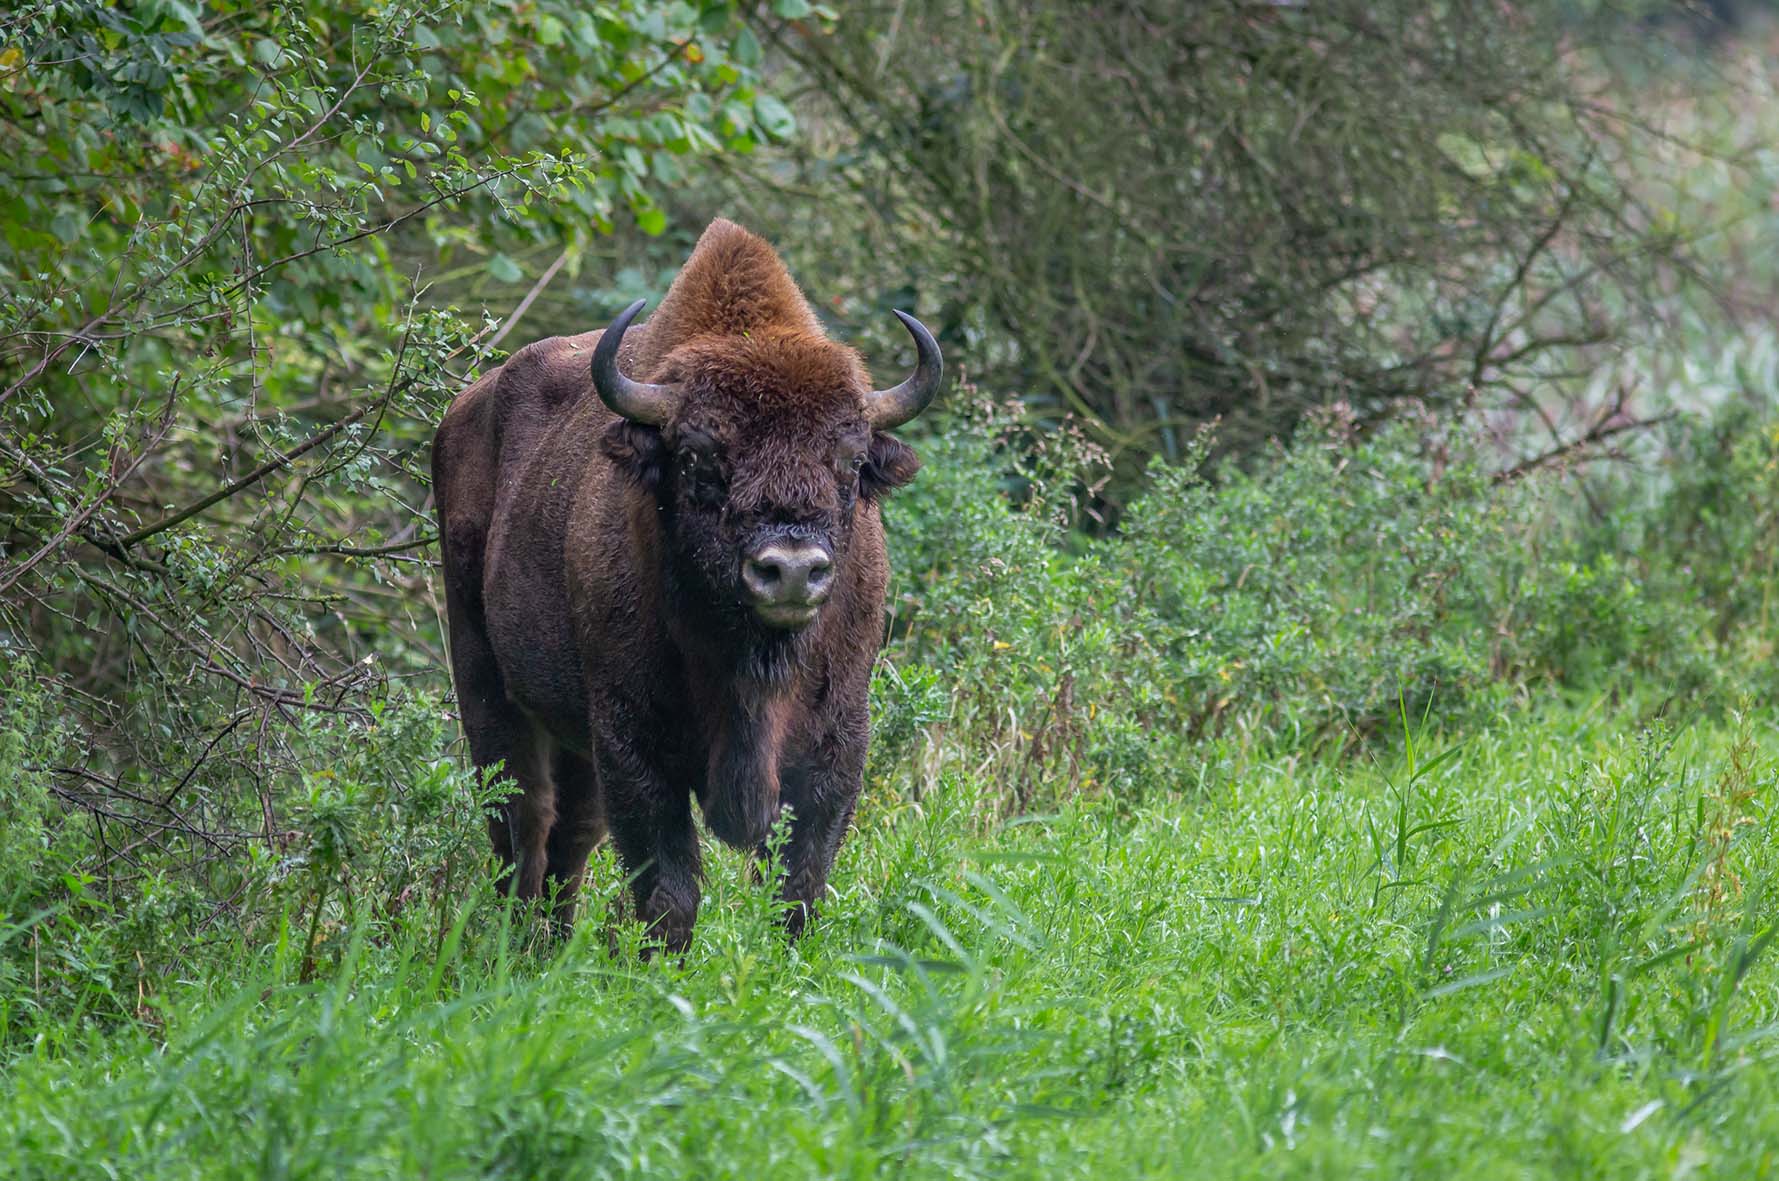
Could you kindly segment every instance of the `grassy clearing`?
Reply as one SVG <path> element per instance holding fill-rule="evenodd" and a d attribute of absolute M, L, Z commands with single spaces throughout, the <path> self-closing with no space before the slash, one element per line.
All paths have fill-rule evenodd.
<path fill-rule="evenodd" d="M 1645 730 L 1635 709 L 1601 700 L 1503 716 L 1464 733 L 1417 735 L 1388 756 L 1293 758 L 1211 768 L 1187 790 L 1133 808 L 1090 797 L 1007 825 L 985 826 L 984 785 L 950 773 L 923 800 L 876 807 L 844 852 L 827 916 L 794 948 L 773 931 L 771 904 L 730 855 L 718 855 L 695 947 L 683 964 L 612 958 L 596 922 L 554 954 L 530 946 L 534 926 L 483 897 L 441 914 L 408 911 L 381 927 L 344 933 L 316 982 L 297 986 L 300 928 L 270 948 L 225 943 L 147 991 L 141 1019 L 93 1032 L 71 1021 L 12 1059 L 0 1108 L 0 1173 L 13 1177 L 869 1176 L 893 1169 L 912 1175 L 1483 1176 L 1770 1176 L 1779 1150 L 1779 970 L 1774 967 L 1773 793 L 1779 717 L 1771 713 Z M 607 895 L 619 884 L 609 861 L 598 877 Z"/>

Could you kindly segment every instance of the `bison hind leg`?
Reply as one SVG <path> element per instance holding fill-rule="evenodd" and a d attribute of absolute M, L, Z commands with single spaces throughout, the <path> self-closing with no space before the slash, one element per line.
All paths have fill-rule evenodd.
<path fill-rule="evenodd" d="M 487 632 L 481 597 L 481 584 L 486 530 L 475 516 L 444 512 L 441 500 L 446 599 L 452 671 L 464 728 L 473 761 L 480 770 L 501 764 L 510 793 L 490 814 L 488 821 L 492 848 L 509 869 L 509 888 L 521 898 L 537 897 L 541 891 L 546 867 L 546 844 L 555 816 L 555 788 L 551 773 L 553 742 L 510 699 Z"/>
<path fill-rule="evenodd" d="M 550 739 L 528 720 L 521 719 L 513 729 L 513 741 L 505 758 L 505 776 L 512 784 L 512 791 L 490 818 L 490 835 L 496 852 L 510 869 L 509 890 L 520 900 L 538 899 L 544 896 L 548 859 L 549 838 L 556 819 L 556 787 L 551 772 L 553 751 Z"/>
<path fill-rule="evenodd" d="M 546 887 L 553 895 L 555 921 L 559 931 L 566 936 L 572 925 L 575 907 L 591 851 L 605 835 L 605 818 L 594 769 L 590 761 L 570 751 L 557 750 L 554 771 L 556 815 L 547 842 Z"/>

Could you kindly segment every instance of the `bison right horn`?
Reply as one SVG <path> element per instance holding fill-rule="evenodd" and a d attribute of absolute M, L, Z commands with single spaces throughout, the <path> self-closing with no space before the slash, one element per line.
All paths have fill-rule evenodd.
<path fill-rule="evenodd" d="M 917 363 L 914 373 L 906 380 L 891 388 L 872 392 L 866 399 L 866 418 L 873 429 L 886 430 L 904 424 L 920 414 L 936 396 L 942 382 L 943 364 L 941 350 L 931 334 L 918 320 L 897 309 L 895 314 L 913 337 L 917 352 Z"/>
<path fill-rule="evenodd" d="M 634 318 L 648 302 L 640 298 L 620 313 L 602 334 L 594 350 L 591 363 L 592 378 L 595 389 L 604 404 L 615 413 L 635 423 L 659 427 L 671 420 L 680 400 L 680 392 L 677 386 L 634 381 L 623 374 L 617 359 L 625 332 Z"/>

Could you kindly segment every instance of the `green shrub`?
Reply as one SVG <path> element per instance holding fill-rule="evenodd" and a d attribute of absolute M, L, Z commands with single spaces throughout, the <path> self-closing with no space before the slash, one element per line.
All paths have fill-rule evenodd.
<path fill-rule="evenodd" d="M 1723 456 L 1704 455 L 1698 442 L 1652 506 L 1638 487 L 1608 483 L 1603 517 L 1576 494 L 1584 474 L 1556 471 L 1500 480 L 1469 431 L 1401 423 L 1358 437 L 1335 415 L 1250 467 L 1208 466 L 1202 435 L 1183 463 L 1156 462 L 1115 535 L 1089 541 L 1070 527 L 1099 467 L 1092 447 L 1055 442 L 1039 455 L 1009 444 L 1021 429 L 1012 414 L 988 405 L 927 444 L 923 479 L 889 510 L 898 575 L 892 660 L 917 663 L 953 688 L 946 733 L 997 765 L 1006 808 L 1024 808 L 1041 792 L 1172 790 L 1203 776 L 1225 754 L 1352 744 L 1391 732 L 1401 711 L 1447 720 L 1488 715 L 1539 683 L 1570 688 L 1654 683 L 1664 700 L 1723 705 L 1765 674 L 1775 544 L 1773 435 L 1745 415 L 1721 422 Z M 907 696 L 892 685 L 880 698 L 880 717 L 908 717 Z"/>

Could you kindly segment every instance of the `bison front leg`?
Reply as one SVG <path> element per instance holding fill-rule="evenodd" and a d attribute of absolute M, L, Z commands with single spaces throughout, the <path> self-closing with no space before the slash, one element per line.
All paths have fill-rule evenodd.
<path fill-rule="evenodd" d="M 700 901 L 699 852 L 688 792 L 671 788 L 666 779 L 635 754 L 609 744 L 598 757 L 599 779 L 604 794 L 605 822 L 629 879 L 636 915 L 651 936 L 660 940 L 670 952 L 682 953 L 689 945 Z"/>
<path fill-rule="evenodd" d="M 784 923 L 793 938 L 800 935 L 824 896 L 832 866 L 850 824 L 862 786 L 864 744 L 862 735 L 856 744 L 828 745 L 820 762 L 785 777 L 782 802 L 792 811 L 790 837 L 782 856 L 784 874 L 779 894 L 785 904 Z"/>
<path fill-rule="evenodd" d="M 800 936 L 817 909 L 825 893 L 831 869 L 853 813 L 853 803 L 849 801 L 840 810 L 805 817 L 793 810 L 790 840 L 783 854 L 784 875 L 779 894 L 785 905 L 782 921 L 793 938 Z"/>

